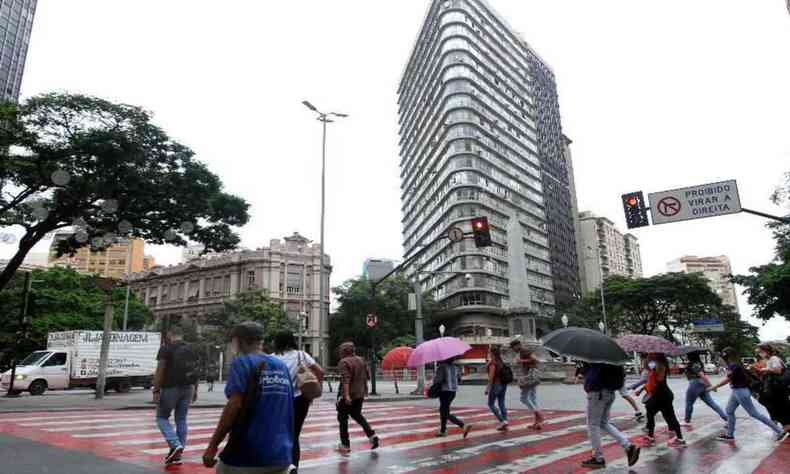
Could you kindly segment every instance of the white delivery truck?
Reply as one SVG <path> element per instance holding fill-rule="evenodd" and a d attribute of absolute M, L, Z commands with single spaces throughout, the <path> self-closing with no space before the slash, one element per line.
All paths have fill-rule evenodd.
<path fill-rule="evenodd" d="M 48 389 L 53 390 L 83 387 L 96 388 L 103 331 L 67 331 L 50 333 L 48 337 L 47 349 L 34 352 L 17 364 L 14 386 L 14 392 L 28 391 L 33 395 L 41 395 Z M 111 332 L 107 370 L 106 388 L 122 393 L 129 391 L 132 386 L 151 387 L 156 366 L 156 356 L 161 344 L 161 334 L 151 332 Z M 11 373 L 7 370 L 0 379 L 0 387 L 5 390 L 9 390 Z"/>

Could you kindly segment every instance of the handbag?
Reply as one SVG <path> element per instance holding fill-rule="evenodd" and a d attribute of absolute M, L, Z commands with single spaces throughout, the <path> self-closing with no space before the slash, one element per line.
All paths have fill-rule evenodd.
<path fill-rule="evenodd" d="M 541 382 L 540 374 L 537 368 L 530 368 L 526 373 L 519 381 L 519 386 L 523 388 L 532 388 L 538 386 Z"/>
<path fill-rule="evenodd" d="M 298 364 L 296 376 L 296 386 L 306 400 L 311 401 L 321 397 L 322 393 L 322 384 L 310 368 L 305 366 L 302 359 L 302 351 L 298 351 Z"/>

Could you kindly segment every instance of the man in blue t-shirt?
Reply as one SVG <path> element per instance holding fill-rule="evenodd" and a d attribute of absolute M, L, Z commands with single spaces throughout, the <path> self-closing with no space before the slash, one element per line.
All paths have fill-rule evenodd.
<path fill-rule="evenodd" d="M 286 365 L 277 358 L 263 354 L 260 349 L 264 328 L 258 323 L 246 322 L 238 325 L 231 332 L 232 343 L 239 355 L 232 363 L 225 390 L 228 400 L 214 434 L 203 456 L 204 466 L 213 467 L 216 463 L 217 448 L 229 432 L 231 438 L 221 454 L 217 474 L 286 474 L 292 463 L 293 437 L 293 389 L 290 374 Z"/>

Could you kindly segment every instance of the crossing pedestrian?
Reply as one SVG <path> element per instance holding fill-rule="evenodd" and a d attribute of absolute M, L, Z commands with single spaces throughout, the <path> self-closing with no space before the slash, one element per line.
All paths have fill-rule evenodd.
<path fill-rule="evenodd" d="M 472 428 L 472 424 L 466 424 L 460 419 L 451 413 L 451 405 L 456 396 L 459 383 L 460 375 L 459 369 L 455 363 L 456 358 L 451 358 L 439 363 L 437 369 L 434 384 L 440 385 L 441 389 L 439 396 L 440 406 L 440 429 L 436 437 L 443 437 L 447 436 L 447 421 L 451 422 L 463 430 L 463 438 L 467 437 Z"/>
<path fill-rule="evenodd" d="M 275 355 L 287 365 L 293 385 L 294 399 L 294 429 L 293 462 L 294 467 L 289 474 L 297 473 L 300 459 L 300 435 L 312 401 L 302 394 L 297 385 L 297 376 L 301 365 L 312 372 L 318 379 L 319 383 L 323 383 L 324 369 L 306 352 L 298 349 L 298 344 L 292 331 L 286 331 L 275 334 L 274 343 Z"/>
<path fill-rule="evenodd" d="M 170 449 L 164 460 L 166 465 L 181 464 L 181 457 L 187 442 L 188 425 L 187 421 L 189 406 L 197 400 L 199 379 L 198 358 L 193 348 L 187 343 L 183 341 L 183 329 L 177 325 L 173 325 L 166 331 L 165 340 L 166 344 L 161 347 L 157 355 L 157 366 L 153 383 L 153 398 L 157 407 L 156 414 L 157 424 Z M 169 420 L 173 412 L 176 426 L 175 431 Z"/>
<path fill-rule="evenodd" d="M 216 466 L 217 474 L 286 474 L 292 463 L 293 441 L 293 392 L 290 374 L 286 365 L 279 359 L 260 352 L 264 333 L 263 326 L 255 322 L 244 322 L 234 327 L 230 334 L 234 351 L 239 354 L 232 362 L 224 392 L 228 399 L 213 435 L 203 455 L 203 462 L 206 467 Z M 219 457 L 219 464 L 216 459 L 219 446 L 229 434 L 229 440 Z"/>
<path fill-rule="evenodd" d="M 777 355 L 772 345 L 763 343 L 757 346 L 756 352 L 760 360 L 756 365 L 755 370 L 757 376 L 761 380 L 763 389 L 760 395 L 759 400 L 767 409 L 772 420 L 782 425 L 784 433 L 778 438 L 782 442 L 790 433 L 790 400 L 788 400 L 788 391 L 783 379 L 786 368 L 784 363 Z"/>
<path fill-rule="evenodd" d="M 209 392 L 213 392 L 214 390 L 215 379 L 215 375 L 217 371 L 216 367 L 212 365 L 209 365 L 206 370 L 206 374 L 207 390 Z"/>
<path fill-rule="evenodd" d="M 625 451 L 629 466 L 635 465 L 639 459 L 641 448 L 630 441 L 626 435 L 616 428 L 610 421 L 611 409 L 615 399 L 615 392 L 620 390 L 624 386 L 625 378 L 624 370 L 620 367 L 606 364 L 585 364 L 581 370 L 584 381 L 584 389 L 587 394 L 587 414 L 588 430 L 593 452 L 593 457 L 581 463 L 583 467 L 597 469 L 606 467 L 601 436 L 601 430 L 605 431 L 619 443 Z"/>
<path fill-rule="evenodd" d="M 372 451 L 380 447 L 380 439 L 362 414 L 364 399 L 367 393 L 368 369 L 366 362 L 361 358 L 355 355 L 355 347 L 353 342 L 345 342 L 339 347 L 340 361 L 338 365 L 341 375 L 341 380 L 338 395 L 337 407 L 340 437 L 340 444 L 337 450 L 342 454 L 350 454 L 351 448 L 348 427 L 349 418 L 357 422 L 364 431 L 370 442 Z"/>
<path fill-rule="evenodd" d="M 511 382 L 506 374 L 509 372 L 512 380 L 512 373 L 509 368 L 503 361 L 501 353 L 501 347 L 498 345 L 491 345 L 489 352 L 489 360 L 487 366 L 488 383 L 485 390 L 485 394 L 488 398 L 488 405 L 490 409 L 499 422 L 497 429 L 499 431 L 508 431 L 508 415 L 506 405 L 506 396 L 507 384 Z"/>
<path fill-rule="evenodd" d="M 534 352 L 528 349 L 522 347 L 522 343 L 518 338 L 510 342 L 511 349 L 515 352 L 513 363 L 514 375 L 521 392 L 520 400 L 534 415 L 534 423 L 529 427 L 538 430 L 542 429 L 545 419 L 539 407 L 537 397 L 537 387 L 541 383 L 539 369 L 539 362 Z"/>
<path fill-rule="evenodd" d="M 730 384 L 732 391 L 726 410 L 728 420 L 726 432 L 718 436 L 718 440 L 727 442 L 735 440 L 736 422 L 736 411 L 740 405 L 750 416 L 764 424 L 773 430 L 779 440 L 783 439 L 785 435 L 782 429 L 767 416 L 759 411 L 752 402 L 752 393 L 749 374 L 740 362 L 736 350 L 731 347 L 726 347 L 720 355 L 727 365 L 727 374 L 723 380 L 708 389 L 710 391 L 715 391 L 722 386 Z"/>
<path fill-rule="evenodd" d="M 685 370 L 685 374 L 689 382 L 686 394 L 685 419 L 686 425 L 690 425 L 692 421 L 692 417 L 696 401 L 700 399 L 713 410 L 716 412 L 723 421 L 727 422 L 727 416 L 723 409 L 715 401 L 707 390 L 712 384 L 705 373 L 703 364 L 699 352 L 688 354 L 688 363 Z"/>
<path fill-rule="evenodd" d="M 674 447 L 685 447 L 686 443 L 683 437 L 682 431 L 673 406 L 674 395 L 669 386 L 667 380 L 669 373 L 669 362 L 664 354 L 648 354 L 648 381 L 639 391 L 646 391 L 649 396 L 645 403 L 647 415 L 647 444 L 655 444 L 655 418 L 657 414 L 661 413 L 669 428 L 676 435 L 668 444 Z"/>

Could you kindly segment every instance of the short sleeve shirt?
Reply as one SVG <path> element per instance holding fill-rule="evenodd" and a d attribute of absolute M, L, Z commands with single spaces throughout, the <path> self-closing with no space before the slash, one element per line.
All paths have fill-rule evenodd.
<path fill-rule="evenodd" d="M 784 369 L 785 367 L 783 363 L 780 358 L 776 356 L 772 356 L 768 361 L 767 364 L 767 368 L 772 369 Z"/>
<path fill-rule="evenodd" d="M 157 360 L 164 360 L 165 362 L 164 377 L 161 386 L 164 388 L 169 388 L 190 385 L 183 378 L 182 374 L 176 374 L 173 369 L 175 365 L 174 354 L 176 350 L 187 343 L 179 341 L 174 343 L 161 346 L 157 355 Z"/>
<path fill-rule="evenodd" d="M 737 364 L 730 364 L 728 367 L 730 382 L 731 387 L 735 389 L 745 388 L 749 388 L 748 379 L 745 370 L 741 365 Z"/>
<path fill-rule="evenodd" d="M 246 394 L 248 385 L 261 362 L 267 362 L 258 382 L 258 389 L 252 410 L 252 414 L 241 433 L 231 433 L 239 436 L 241 449 L 234 454 L 223 452 L 220 457 L 224 464 L 237 467 L 286 467 L 292 464 L 293 434 L 293 392 L 289 369 L 282 361 L 275 357 L 262 354 L 249 354 L 237 357 L 233 362 L 230 369 L 225 393 L 228 398 L 235 394 Z"/>
<path fill-rule="evenodd" d="M 294 350 L 290 350 L 280 355 L 276 355 L 276 357 L 283 361 L 288 368 L 290 373 L 294 391 L 294 398 L 299 397 L 301 393 L 296 385 L 296 380 L 300 357 L 302 362 L 305 367 L 309 367 L 316 364 L 316 361 L 306 352 Z"/>

